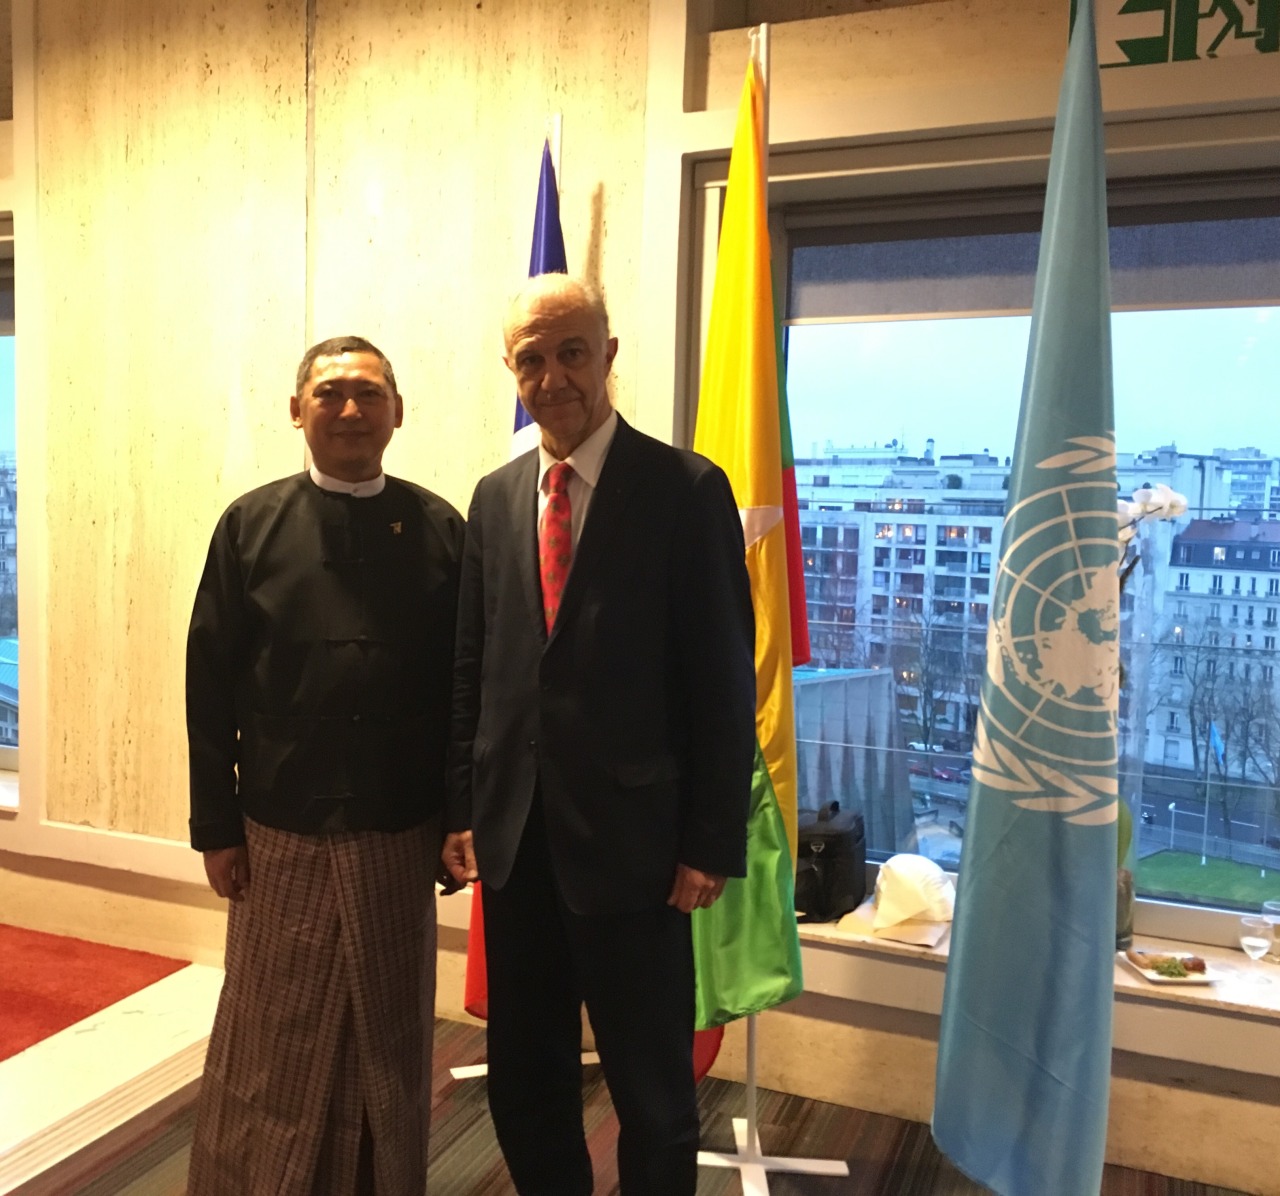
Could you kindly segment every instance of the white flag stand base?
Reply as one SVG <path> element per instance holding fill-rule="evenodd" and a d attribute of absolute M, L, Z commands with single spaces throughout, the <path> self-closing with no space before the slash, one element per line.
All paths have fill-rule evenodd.
<path fill-rule="evenodd" d="M 476 1078 L 487 1076 L 488 1069 L 487 1064 L 479 1064 L 450 1068 L 450 1074 L 453 1079 L 458 1080 Z M 582 1052 L 581 1061 L 584 1066 L 600 1063 L 598 1054 L 594 1052 Z"/>
<path fill-rule="evenodd" d="M 802 1159 L 762 1155 L 760 1146 L 756 1116 L 756 1014 L 747 1017 L 746 1118 L 733 1118 L 736 1153 L 699 1151 L 698 1164 L 703 1166 L 739 1169 L 744 1196 L 768 1196 L 768 1172 L 843 1177 L 850 1175 L 847 1163 L 841 1160 Z"/>

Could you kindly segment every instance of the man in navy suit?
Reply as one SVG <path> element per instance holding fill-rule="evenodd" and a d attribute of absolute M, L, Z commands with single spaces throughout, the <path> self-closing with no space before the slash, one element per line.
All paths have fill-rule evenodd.
<path fill-rule="evenodd" d="M 693 1079 L 694 976 L 689 914 L 714 903 L 729 876 L 742 876 L 755 737 L 754 624 L 740 519 L 726 475 L 706 459 L 637 433 L 613 410 L 606 383 L 617 349 L 601 298 L 589 285 L 562 274 L 532 279 L 512 304 L 504 327 L 506 355 L 522 403 L 541 430 L 541 445 L 479 481 L 471 504 L 461 579 L 445 865 L 458 881 L 482 880 L 489 993 L 489 1102 L 500 1145 L 521 1196 L 591 1196 L 592 1176 L 582 1122 L 580 1010 L 584 1000 L 620 1125 L 618 1164 L 623 1196 L 694 1196 L 699 1125 Z"/>

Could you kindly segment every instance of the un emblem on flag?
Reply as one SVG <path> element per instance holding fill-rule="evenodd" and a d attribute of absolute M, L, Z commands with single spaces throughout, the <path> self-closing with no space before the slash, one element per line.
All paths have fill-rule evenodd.
<path fill-rule="evenodd" d="M 1007 792 L 1020 807 L 1061 814 L 1073 823 L 1102 824 L 1116 820 L 1116 772 L 1119 675 L 1119 604 L 1117 528 L 1113 466 L 1115 452 L 1095 443 L 1093 450 L 1072 449 L 1041 462 L 1035 467 L 1063 480 L 1018 501 L 1007 514 L 987 645 L 987 669 L 974 754 L 974 777 L 991 788 Z M 1088 476 L 1106 470 L 1105 480 Z"/>

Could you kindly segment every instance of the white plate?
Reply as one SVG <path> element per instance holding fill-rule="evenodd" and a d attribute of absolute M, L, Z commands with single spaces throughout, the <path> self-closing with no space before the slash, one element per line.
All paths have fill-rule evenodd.
<path fill-rule="evenodd" d="M 1190 973 L 1184 977 L 1166 976 L 1152 969 L 1139 967 L 1125 952 L 1118 952 L 1120 959 L 1133 972 L 1154 984 L 1171 985 L 1202 985 L 1215 983 L 1216 978 L 1212 972 L 1200 973 Z M 1190 958 L 1192 953 L 1180 952 L 1158 952 L 1180 958 Z"/>

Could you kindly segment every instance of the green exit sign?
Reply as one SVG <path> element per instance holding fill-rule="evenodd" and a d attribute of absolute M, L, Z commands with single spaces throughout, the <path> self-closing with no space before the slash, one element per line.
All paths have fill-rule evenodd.
<path fill-rule="evenodd" d="M 1096 0 L 1099 64 L 1104 67 L 1135 66 L 1263 53 L 1267 54 L 1280 52 L 1280 0 Z"/>

